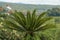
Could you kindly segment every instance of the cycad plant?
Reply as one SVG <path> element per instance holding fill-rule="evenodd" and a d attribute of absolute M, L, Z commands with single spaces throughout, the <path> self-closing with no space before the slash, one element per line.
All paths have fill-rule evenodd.
<path fill-rule="evenodd" d="M 14 11 L 16 12 L 12 13 L 13 14 L 6 17 L 8 18 L 4 19 L 4 24 L 8 26 L 5 27 L 8 28 L 12 30 L 15 30 L 21 33 L 22 33 L 22 37 L 19 38 L 22 40 L 43 40 L 45 38 L 41 38 L 41 36 L 39 32 L 43 31 L 47 29 L 48 29 L 56 27 L 54 25 L 50 23 L 50 24 L 45 22 L 49 21 L 49 20 L 53 18 L 49 17 L 44 16 L 46 15 L 46 12 L 44 12 L 37 16 L 36 14 L 36 10 L 34 10 L 31 14 L 29 10 L 26 15 L 26 16 L 21 12 Z"/>

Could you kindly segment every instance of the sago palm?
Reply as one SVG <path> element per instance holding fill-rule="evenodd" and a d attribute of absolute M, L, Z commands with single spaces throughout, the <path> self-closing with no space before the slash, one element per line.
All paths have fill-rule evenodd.
<path fill-rule="evenodd" d="M 10 28 L 8 29 L 19 31 L 21 33 L 23 33 L 22 36 L 21 40 L 43 40 L 40 36 L 39 32 L 43 31 L 47 29 L 54 28 L 55 26 L 53 24 L 45 23 L 51 19 L 51 17 L 47 17 L 45 16 L 46 12 L 44 12 L 37 16 L 36 14 L 36 10 L 34 10 L 31 14 L 30 11 L 27 11 L 26 17 L 22 12 L 17 12 L 17 11 L 13 13 L 5 19 L 4 20 L 4 24 L 7 25 L 6 28 Z M 23 36 L 23 34 L 24 34 L 24 35 Z"/>

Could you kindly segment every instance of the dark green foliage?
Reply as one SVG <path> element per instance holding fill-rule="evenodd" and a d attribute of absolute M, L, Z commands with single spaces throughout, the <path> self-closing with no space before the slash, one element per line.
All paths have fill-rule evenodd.
<path fill-rule="evenodd" d="M 53 9 L 49 9 L 47 10 L 48 16 L 60 16 L 60 8 L 51 8 Z"/>

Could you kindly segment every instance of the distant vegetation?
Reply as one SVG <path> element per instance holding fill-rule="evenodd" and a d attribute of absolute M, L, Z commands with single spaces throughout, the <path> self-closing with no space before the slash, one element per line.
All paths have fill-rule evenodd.
<path fill-rule="evenodd" d="M 23 11 L 26 12 L 28 10 L 32 11 L 33 9 L 37 9 L 38 12 L 44 11 L 48 9 L 55 8 L 60 8 L 60 6 L 58 5 L 33 5 L 29 4 L 17 3 L 12 3 L 0 2 L 0 7 L 1 5 L 4 9 L 6 7 L 6 3 L 7 4 L 11 6 L 13 10 Z"/>
<path fill-rule="evenodd" d="M 60 8 L 54 8 L 50 9 L 47 11 L 49 16 L 60 16 Z"/>

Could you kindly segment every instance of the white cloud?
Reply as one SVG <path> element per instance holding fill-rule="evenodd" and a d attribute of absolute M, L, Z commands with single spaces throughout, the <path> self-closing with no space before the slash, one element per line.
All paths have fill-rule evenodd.
<path fill-rule="evenodd" d="M 60 0 L 0 0 L 1 1 L 11 2 L 16 3 L 20 3 L 31 4 L 49 4 L 56 5 L 60 5 Z"/>

